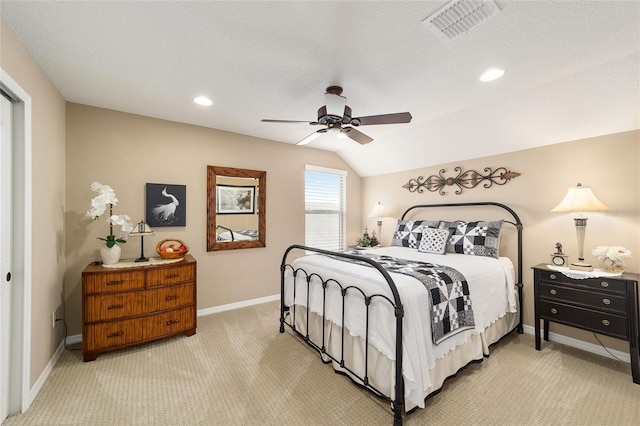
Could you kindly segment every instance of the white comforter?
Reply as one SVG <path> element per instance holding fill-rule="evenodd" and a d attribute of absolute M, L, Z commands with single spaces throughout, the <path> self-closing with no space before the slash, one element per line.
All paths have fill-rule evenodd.
<path fill-rule="evenodd" d="M 457 254 L 435 255 L 421 253 L 414 249 L 399 247 L 388 247 L 366 251 L 369 253 L 451 266 L 461 272 L 467 279 L 476 325 L 475 329 L 457 333 L 435 346 L 432 341 L 430 320 L 427 316 L 429 303 L 428 294 L 423 284 L 414 278 L 401 274 L 390 274 L 395 283 L 404 306 L 403 335 L 403 374 L 405 381 L 405 398 L 419 406 L 424 408 L 423 390 L 431 386 L 428 370 L 434 368 L 436 360 L 444 356 L 455 347 L 464 343 L 474 334 L 478 334 L 508 312 L 516 312 L 517 306 L 514 284 L 514 268 L 509 258 L 492 258 Z M 367 294 L 384 294 L 393 300 L 387 284 L 378 271 L 371 267 L 343 262 L 321 255 L 310 255 L 293 261 L 294 268 L 303 268 L 308 274 L 317 273 L 325 279 L 334 278 L 343 285 L 356 285 Z M 391 306 L 379 298 L 374 298 L 371 303 L 369 339 L 370 343 L 391 360 L 395 360 L 395 318 Z M 365 306 L 359 293 L 351 291 L 347 297 L 345 312 L 345 326 L 352 336 L 365 337 Z M 326 318 L 342 327 L 342 303 L 338 286 L 328 285 L 327 292 Z M 311 291 L 309 305 L 312 312 L 322 315 L 322 288 L 316 284 Z M 296 305 L 306 306 L 306 277 L 299 273 L 296 279 Z M 292 273 L 287 267 L 285 286 L 285 304 L 291 307 L 293 300 Z"/>

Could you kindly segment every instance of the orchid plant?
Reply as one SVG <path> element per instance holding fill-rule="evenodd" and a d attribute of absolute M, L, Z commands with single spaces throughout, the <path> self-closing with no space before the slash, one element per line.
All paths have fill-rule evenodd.
<path fill-rule="evenodd" d="M 113 215 L 113 206 L 117 205 L 118 200 L 115 193 L 111 187 L 107 185 L 103 185 L 98 182 L 93 182 L 90 186 L 91 190 L 98 193 L 91 201 L 91 208 L 87 211 L 86 216 L 90 217 L 95 220 L 105 213 L 108 206 L 109 210 L 109 216 L 106 221 L 109 225 L 109 234 L 105 238 L 99 237 L 97 238 L 106 242 L 106 246 L 110 248 L 117 243 L 126 243 L 126 240 L 133 229 L 133 225 L 128 215 Z M 113 225 L 121 226 L 121 231 L 117 239 L 113 231 Z"/>
<path fill-rule="evenodd" d="M 618 246 L 599 246 L 592 250 L 592 255 L 597 257 L 606 269 L 624 269 L 623 260 L 631 257 L 632 252 L 624 247 Z"/>

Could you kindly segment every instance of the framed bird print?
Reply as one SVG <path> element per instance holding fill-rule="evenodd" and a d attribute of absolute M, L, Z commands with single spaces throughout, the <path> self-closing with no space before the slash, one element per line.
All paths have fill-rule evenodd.
<path fill-rule="evenodd" d="M 152 228 L 157 227 L 186 226 L 186 185 L 147 183 L 145 187 L 145 200 L 146 222 Z"/>

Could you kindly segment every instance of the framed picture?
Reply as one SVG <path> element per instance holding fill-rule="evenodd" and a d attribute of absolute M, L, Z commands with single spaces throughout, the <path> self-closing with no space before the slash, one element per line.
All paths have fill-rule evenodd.
<path fill-rule="evenodd" d="M 216 206 L 217 214 L 255 214 L 255 186 L 243 186 L 221 185 L 216 185 Z"/>
<path fill-rule="evenodd" d="M 145 187 L 146 196 L 145 201 L 146 222 L 151 227 L 186 226 L 186 185 L 147 183 Z"/>

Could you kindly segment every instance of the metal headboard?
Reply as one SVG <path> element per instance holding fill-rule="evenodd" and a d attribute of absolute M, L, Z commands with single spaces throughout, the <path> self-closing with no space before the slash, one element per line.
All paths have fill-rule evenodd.
<path fill-rule="evenodd" d="M 401 219 L 404 220 L 409 212 L 413 210 L 427 208 L 454 207 L 483 206 L 494 206 L 505 210 L 513 217 L 514 221 L 505 220 L 505 222 L 513 224 L 517 231 L 517 281 L 516 285 L 518 289 L 519 309 L 519 323 L 516 331 L 521 334 L 523 333 L 523 260 L 522 233 L 523 225 L 515 211 L 509 207 L 503 204 L 495 202 L 466 202 L 464 203 L 450 203 L 428 204 L 415 205 L 410 207 L 402 214 Z"/>

